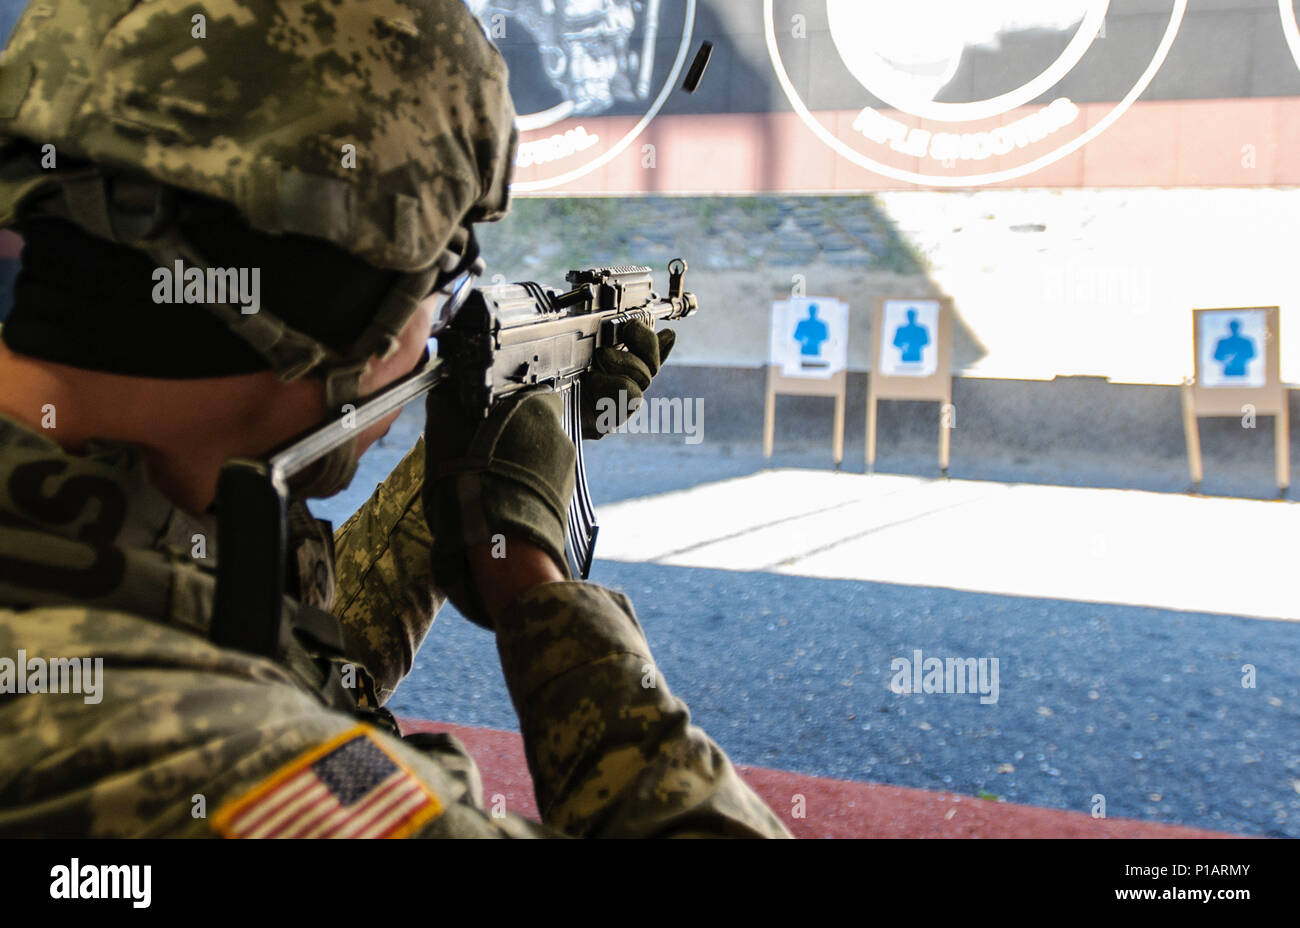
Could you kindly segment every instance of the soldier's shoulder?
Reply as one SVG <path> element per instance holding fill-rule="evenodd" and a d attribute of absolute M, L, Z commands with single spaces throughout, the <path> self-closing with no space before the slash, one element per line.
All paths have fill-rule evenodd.
<path fill-rule="evenodd" d="M 0 601 L 0 656 L 12 657 L 21 649 L 27 658 L 96 659 L 120 677 L 142 668 L 166 669 L 196 673 L 211 673 L 268 682 L 294 683 L 293 677 L 276 662 L 220 647 L 197 631 L 124 609 L 76 604 L 18 606 Z"/>

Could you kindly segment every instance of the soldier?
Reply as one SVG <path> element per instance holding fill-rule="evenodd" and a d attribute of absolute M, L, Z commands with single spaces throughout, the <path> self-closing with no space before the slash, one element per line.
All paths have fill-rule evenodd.
<path fill-rule="evenodd" d="M 51 0 L 26 11 L 0 64 L 0 225 L 16 225 L 27 243 L 13 310 L 0 336 L 0 835 L 348 836 L 788 836 L 659 676 L 627 598 L 570 578 L 561 552 L 574 449 L 561 429 L 556 395 L 529 391 L 473 424 L 438 390 L 429 396 L 425 437 L 337 534 L 311 518 L 302 500 L 346 487 L 360 455 L 388 423 L 366 431 L 295 484 L 285 633 L 274 659 L 218 646 L 208 639 L 217 557 L 213 502 L 218 471 L 228 457 L 260 455 L 413 369 L 449 291 L 475 259 L 472 224 L 504 215 L 515 142 L 505 66 L 461 0 L 398 0 L 320 5 L 247 0 L 139 4 Z M 493 630 L 520 722 L 543 823 L 487 813 L 475 763 L 450 735 L 402 736 L 382 704 L 407 672 L 445 594 L 471 619 Z M 640 394 L 671 347 L 671 335 L 640 329 L 599 359 L 590 392 Z M 492 557 L 492 538 L 504 539 L 506 558 Z"/>

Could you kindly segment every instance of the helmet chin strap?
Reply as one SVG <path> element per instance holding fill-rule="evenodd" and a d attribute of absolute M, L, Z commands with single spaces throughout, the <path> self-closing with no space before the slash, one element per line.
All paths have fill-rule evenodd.
<path fill-rule="evenodd" d="M 357 438 L 355 433 L 347 442 L 328 452 L 302 471 L 290 478 L 288 485 L 290 495 L 295 498 L 327 498 L 340 492 L 349 485 L 358 467 Z M 325 399 L 324 403 L 328 418 L 353 411 L 360 397 L 360 380 L 369 362 L 362 362 L 333 366 L 324 373 Z"/>
<path fill-rule="evenodd" d="M 354 438 L 347 443 L 329 452 L 299 474 L 290 479 L 288 486 L 289 496 L 294 499 L 325 498 L 335 495 L 349 486 L 357 470 L 356 439 Z"/>
<path fill-rule="evenodd" d="M 436 265 L 421 273 L 404 275 L 387 295 L 372 324 L 363 336 L 356 350 L 360 360 L 325 363 L 320 373 L 324 380 L 327 419 L 353 412 L 361 397 L 360 382 L 372 357 L 385 359 L 398 349 L 400 334 L 441 273 Z M 357 436 L 353 435 L 349 441 L 327 453 L 289 481 L 289 491 L 295 498 L 323 498 L 335 495 L 350 484 L 358 467 Z"/>
<path fill-rule="evenodd" d="M 353 435 L 346 443 L 328 452 L 302 471 L 290 478 L 288 488 L 290 496 L 301 499 L 330 497 L 346 488 L 354 477 L 358 465 L 357 436 Z M 332 415 L 348 412 L 345 407 L 359 399 L 359 380 L 366 366 L 363 362 L 359 367 L 355 365 L 333 368 L 325 374 L 325 407 Z"/>

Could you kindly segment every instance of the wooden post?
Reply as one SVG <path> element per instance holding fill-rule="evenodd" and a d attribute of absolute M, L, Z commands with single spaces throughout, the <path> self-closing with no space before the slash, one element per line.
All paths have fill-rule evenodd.
<path fill-rule="evenodd" d="M 1195 412 L 1191 381 L 1185 379 L 1181 387 L 1184 431 L 1187 448 L 1190 480 L 1194 489 L 1198 489 L 1203 478 L 1203 471 L 1198 421 Z"/>
<path fill-rule="evenodd" d="M 1276 476 L 1279 489 L 1279 495 L 1285 495 L 1290 483 L 1289 415 L 1289 398 L 1288 391 L 1284 390 L 1281 403 L 1275 418 L 1275 444 Z"/>
<path fill-rule="evenodd" d="M 774 374 L 777 369 L 773 366 L 768 366 L 765 381 L 765 409 L 763 443 L 763 454 L 765 459 L 770 459 L 773 453 L 774 437 L 775 389 Z"/>
<path fill-rule="evenodd" d="M 869 383 L 867 397 L 866 424 L 866 470 L 869 474 L 874 472 L 876 453 L 877 402 L 874 388 L 876 375 L 873 371 L 869 375 Z"/>
<path fill-rule="evenodd" d="M 939 460 L 941 473 L 946 477 L 949 469 L 950 436 L 953 424 L 949 416 L 955 415 L 955 410 L 951 403 L 941 404 L 940 409 Z"/>
<path fill-rule="evenodd" d="M 843 453 L 847 383 L 847 371 L 842 370 L 826 379 L 783 376 L 778 365 L 769 365 L 767 371 L 767 391 L 765 399 L 764 456 L 768 458 L 772 457 L 774 442 L 775 398 L 777 394 L 788 395 L 823 396 L 831 397 L 834 402 L 832 445 L 834 463 L 837 469 L 842 465 Z"/>
<path fill-rule="evenodd" d="M 843 457 L 843 453 L 845 422 L 846 389 L 842 389 L 834 396 L 833 431 L 832 440 L 834 465 L 837 470 L 841 468 Z"/>

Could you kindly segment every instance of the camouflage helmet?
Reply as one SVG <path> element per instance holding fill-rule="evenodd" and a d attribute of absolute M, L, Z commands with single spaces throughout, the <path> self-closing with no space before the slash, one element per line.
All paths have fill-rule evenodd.
<path fill-rule="evenodd" d="M 466 221 L 494 220 L 507 210 L 514 132 L 505 63 L 461 0 L 344 0 L 327 4 L 281 0 L 31 0 L 0 60 L 0 138 L 19 137 L 54 148 L 62 158 L 144 173 L 166 185 L 228 202 L 257 230 L 273 234 L 292 232 L 323 238 L 376 266 L 406 272 L 428 272 Z M 28 173 L 7 165 L 0 188 L 0 223 L 13 223 L 22 203 L 59 181 L 60 171 L 43 170 L 37 162 Z"/>
<path fill-rule="evenodd" d="M 323 239 L 378 267 L 402 272 L 398 283 L 355 345 L 342 355 L 276 318 L 274 305 L 250 316 L 231 306 L 206 306 L 265 357 L 283 380 L 313 371 L 326 377 L 326 403 L 334 409 L 353 398 L 367 358 L 395 351 L 397 335 L 450 260 L 448 250 L 463 247 L 471 222 L 496 220 L 506 212 L 516 136 L 506 65 L 462 0 L 204 0 L 31 0 L 0 59 L 0 225 L 10 225 L 35 212 L 67 218 L 97 235 L 141 248 L 165 266 L 180 258 L 202 268 L 206 263 L 164 217 L 163 194 L 172 188 L 229 203 L 257 232 L 294 233 Z M 58 155 L 54 171 L 41 159 L 51 151 Z M 141 201 L 152 204 L 139 222 Z"/>

